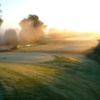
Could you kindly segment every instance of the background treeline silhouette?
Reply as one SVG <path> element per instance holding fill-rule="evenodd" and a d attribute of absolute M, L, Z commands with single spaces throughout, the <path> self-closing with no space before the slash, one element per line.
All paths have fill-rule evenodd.
<path fill-rule="evenodd" d="M 4 34 L 2 34 L 4 35 L 0 34 L 0 45 L 11 45 L 15 48 L 18 44 L 28 44 L 39 41 L 44 37 L 44 30 L 45 26 L 43 22 L 41 21 L 37 15 L 29 15 L 28 17 L 20 21 L 19 26 L 20 24 L 21 29 L 19 33 L 17 33 L 15 29 L 10 29 L 6 30 Z M 2 25 L 3 21 L 4 20 L 0 19 L 0 25 Z"/>
<path fill-rule="evenodd" d="M 92 52 L 88 54 L 87 53 L 87 57 L 89 57 L 89 58 L 94 60 L 98 62 L 100 65 L 100 39 L 96 48 L 92 49 Z"/>

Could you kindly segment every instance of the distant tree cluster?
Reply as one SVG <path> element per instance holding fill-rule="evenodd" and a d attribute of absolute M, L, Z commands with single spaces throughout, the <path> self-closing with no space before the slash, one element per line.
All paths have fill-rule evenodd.
<path fill-rule="evenodd" d="M 4 36 L 0 36 L 0 42 L 1 40 L 0 45 L 1 48 L 3 46 L 8 47 L 8 46 L 14 49 L 17 48 L 18 43 L 19 44 L 23 45 L 24 43 L 24 45 L 37 42 L 37 41 L 41 41 L 43 39 L 44 35 L 44 30 L 45 26 L 43 22 L 41 21 L 37 15 L 29 15 L 28 17 L 20 21 L 19 26 L 20 24 L 21 29 L 18 36 L 17 32 L 13 29 L 10 29 L 6 30 L 4 34 L 2 35 Z M 1 17 L 0 20 L 0 25 L 1 25 L 3 21 Z"/>
<path fill-rule="evenodd" d="M 37 15 L 29 15 L 28 17 L 24 19 L 19 23 L 21 27 L 20 38 L 21 45 L 22 44 L 26 44 L 30 43 L 35 42 L 43 38 L 44 34 L 43 30 L 44 30 L 45 25 L 44 24 L 39 18 Z"/>

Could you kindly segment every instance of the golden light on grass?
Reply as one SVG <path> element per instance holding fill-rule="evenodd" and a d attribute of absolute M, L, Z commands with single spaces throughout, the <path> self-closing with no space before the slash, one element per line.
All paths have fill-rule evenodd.
<path fill-rule="evenodd" d="M 58 69 L 55 67 L 56 68 L 52 67 L 45 66 L 43 67 L 44 66 L 39 66 L 30 64 L 30 65 L 19 64 L 15 64 L 11 63 L 13 64 L 7 63 L 0 63 L 0 76 L 1 80 L 3 78 L 4 81 L 8 81 L 9 85 L 13 83 L 9 83 L 13 81 L 14 83 L 18 83 L 20 86 L 20 82 L 24 84 L 22 85 L 34 84 L 34 82 L 41 84 L 52 84 L 54 81 L 56 77 L 61 71 L 61 69 Z M 28 79 L 32 81 L 32 83 L 30 83 L 29 84 Z"/>
<path fill-rule="evenodd" d="M 77 63 L 81 61 L 79 58 L 71 57 L 58 56 L 55 56 L 55 60 L 59 62 L 64 62 L 73 63 Z"/>

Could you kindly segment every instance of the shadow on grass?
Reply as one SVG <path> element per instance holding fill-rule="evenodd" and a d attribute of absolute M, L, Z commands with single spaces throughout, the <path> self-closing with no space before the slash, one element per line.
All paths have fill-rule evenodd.
<path fill-rule="evenodd" d="M 6 98 L 6 93 L 5 89 L 1 83 L 0 84 L 0 100 L 5 100 Z"/>
<path fill-rule="evenodd" d="M 68 61 L 66 65 L 62 66 L 61 65 L 66 62 L 62 61 L 59 62 L 55 61 L 59 64 L 61 64 L 58 66 L 54 66 L 50 67 L 46 65 L 47 66 L 38 66 L 23 64 L 12 64 L 4 63 L 0 64 L 0 81 L 5 89 L 6 95 L 4 99 L 5 100 L 100 100 L 100 68 L 98 64 L 92 61 L 88 61 L 88 58 L 85 62 L 81 62 L 73 63 L 69 62 Z"/>

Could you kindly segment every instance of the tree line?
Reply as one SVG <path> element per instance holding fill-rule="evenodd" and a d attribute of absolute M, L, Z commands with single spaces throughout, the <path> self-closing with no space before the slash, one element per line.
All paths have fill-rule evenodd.
<path fill-rule="evenodd" d="M 12 48 L 16 48 L 18 44 L 24 45 L 29 44 L 40 41 L 41 40 L 44 38 L 44 31 L 45 27 L 44 23 L 40 20 L 39 16 L 35 15 L 30 15 L 26 18 L 22 19 L 19 23 L 19 24 L 21 28 L 20 32 L 19 30 L 19 35 L 17 35 L 17 33 L 15 29 L 10 29 L 6 30 L 3 36 L 0 36 L 1 42 L 0 41 L 0 46 L 2 45 L 9 46 L 7 45 L 14 47 Z M 3 21 L 0 17 L 0 26 L 3 22 Z"/>

